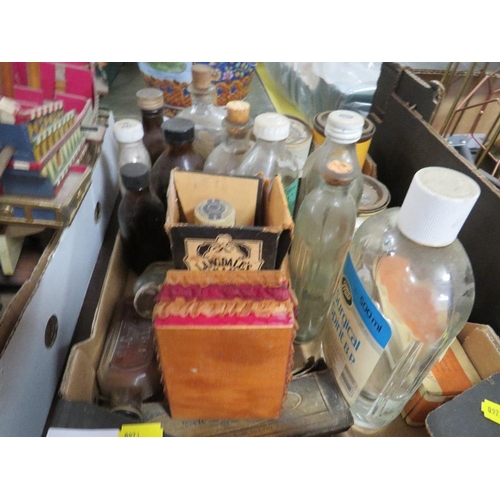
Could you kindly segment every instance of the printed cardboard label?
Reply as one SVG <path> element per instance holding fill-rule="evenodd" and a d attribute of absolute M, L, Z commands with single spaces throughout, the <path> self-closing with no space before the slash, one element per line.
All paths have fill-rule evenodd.
<path fill-rule="evenodd" d="M 262 254 L 263 248 L 263 242 L 258 240 L 240 240 L 234 239 L 228 234 L 220 234 L 215 239 L 205 238 L 185 238 L 185 256 L 183 260 L 188 270 L 200 270 L 204 271 L 209 270 L 260 270 L 264 262 Z"/>

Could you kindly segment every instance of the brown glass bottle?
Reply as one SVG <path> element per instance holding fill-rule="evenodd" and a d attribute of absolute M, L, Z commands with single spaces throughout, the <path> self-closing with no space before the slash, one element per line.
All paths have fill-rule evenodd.
<path fill-rule="evenodd" d="M 154 262 L 167 260 L 171 259 L 170 245 L 164 227 L 166 213 L 163 205 L 156 195 L 150 191 L 150 172 L 146 165 L 139 163 L 129 163 L 121 167 L 120 173 L 123 184 L 126 190 L 120 203 L 118 211 L 119 230 L 123 246 L 125 259 L 129 267 L 138 275 L 142 273 L 148 265 Z"/>
<path fill-rule="evenodd" d="M 164 109 L 163 91 L 153 88 L 145 88 L 139 90 L 136 95 L 138 105 L 141 111 L 144 134 L 143 141 L 150 156 L 152 164 L 155 162 L 165 149 L 167 144 L 164 139 L 164 135 L 161 127 L 164 120 L 163 107 Z"/>
<path fill-rule="evenodd" d="M 140 317 L 136 312 L 132 303 L 132 297 L 121 299 L 117 304 L 106 339 L 103 354 L 98 366 L 97 377 L 100 391 L 102 395 L 109 403 L 111 411 L 123 413 L 141 420 L 141 409 L 143 401 L 158 394 L 161 390 L 161 377 L 157 359 L 157 355 L 153 329 L 151 321 Z"/>
<path fill-rule="evenodd" d="M 164 122 L 162 126 L 167 147 L 154 164 L 151 171 L 151 189 L 160 199 L 163 203 L 166 211 L 167 203 L 166 195 L 169 183 L 171 171 L 176 168 L 186 171 L 203 171 L 204 161 L 203 157 L 194 151 L 193 147 L 193 143 L 195 135 L 195 128 L 194 124 L 191 120 L 175 117 Z"/>

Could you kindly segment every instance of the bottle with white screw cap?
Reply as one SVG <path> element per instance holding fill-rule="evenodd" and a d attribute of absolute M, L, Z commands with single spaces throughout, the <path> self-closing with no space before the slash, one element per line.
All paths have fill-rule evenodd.
<path fill-rule="evenodd" d="M 340 161 L 352 165 L 356 176 L 355 180 L 351 185 L 350 192 L 358 206 L 363 190 L 363 180 L 356 150 L 356 143 L 361 137 L 365 121 L 362 115 L 356 112 L 348 110 L 335 110 L 328 115 L 325 131 L 325 142 L 311 153 L 304 164 L 303 177 L 298 196 L 297 205 L 300 206 L 305 196 L 323 182 L 321 171 L 322 166 L 331 161 Z"/>
<path fill-rule="evenodd" d="M 457 236 L 480 194 L 479 186 L 473 179 L 457 171 L 441 167 L 426 167 L 416 173 L 401 207 L 388 209 L 372 216 L 361 225 L 354 235 L 341 278 L 333 295 L 333 300 L 322 330 L 322 345 L 325 361 L 333 373 L 350 407 L 356 425 L 379 429 L 394 420 L 468 320 L 473 306 L 475 291 L 473 272 L 469 259 Z"/>
<path fill-rule="evenodd" d="M 119 150 L 117 162 L 118 173 L 122 166 L 128 163 L 141 163 L 145 165 L 150 169 L 151 167 L 151 159 L 143 141 L 144 133 L 143 125 L 139 120 L 126 118 L 116 122 L 113 127 L 114 136 L 119 146 Z M 125 188 L 122 181 L 121 176 L 119 176 L 119 183 L 122 196 L 125 192 Z"/>
<path fill-rule="evenodd" d="M 299 184 L 300 166 L 297 160 L 286 147 L 286 140 L 290 131 L 290 119 L 280 113 L 269 112 L 260 114 L 255 118 L 253 130 L 256 140 L 254 146 L 250 149 L 237 169 L 234 175 L 249 176 L 256 176 L 261 172 L 265 178 L 272 179 L 277 175 L 281 175 L 290 212 L 293 216 Z"/>

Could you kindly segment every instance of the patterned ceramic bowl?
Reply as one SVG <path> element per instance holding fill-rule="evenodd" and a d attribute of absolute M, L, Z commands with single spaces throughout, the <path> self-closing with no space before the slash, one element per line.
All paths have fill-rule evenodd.
<path fill-rule="evenodd" d="M 188 87 L 191 82 L 191 66 L 196 63 L 186 62 L 153 62 L 147 63 L 139 62 L 138 66 L 148 87 L 158 88 L 163 91 L 165 104 L 167 108 L 166 115 L 173 116 L 182 108 L 190 106 L 191 102 Z M 244 62 L 206 62 L 201 64 L 206 64 L 212 67 L 214 72 L 213 81 L 216 87 L 217 105 L 223 106 L 232 100 L 244 100 L 249 90 L 252 77 L 255 71 L 256 63 Z"/>

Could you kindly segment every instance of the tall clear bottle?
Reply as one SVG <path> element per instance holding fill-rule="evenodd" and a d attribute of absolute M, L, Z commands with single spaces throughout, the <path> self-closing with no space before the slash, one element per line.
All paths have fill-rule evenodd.
<path fill-rule="evenodd" d="M 117 162 L 119 177 L 119 183 L 121 194 L 125 194 L 125 189 L 120 174 L 120 170 L 123 165 L 130 163 L 140 163 L 147 166 L 150 170 L 151 166 L 151 160 L 148 152 L 143 142 L 144 132 L 143 126 L 139 120 L 126 118 L 118 121 L 114 124 L 113 131 L 119 146 Z"/>
<path fill-rule="evenodd" d="M 230 175 L 239 167 L 244 157 L 254 144 L 250 137 L 253 125 L 253 121 L 250 118 L 250 104 L 244 101 L 230 101 L 226 106 L 227 116 L 223 121 L 223 125 L 226 130 L 226 139 L 212 151 L 206 160 L 203 171 L 211 173 Z"/>
<path fill-rule="evenodd" d="M 203 171 L 204 160 L 199 154 L 195 152 L 193 143 L 195 136 L 195 128 L 194 123 L 190 120 L 175 117 L 165 121 L 162 126 L 165 140 L 167 146 L 164 151 L 153 165 L 151 173 L 151 189 L 158 197 L 162 202 L 166 212 L 167 206 L 167 193 L 171 171 L 175 168 L 187 171 Z"/>
<path fill-rule="evenodd" d="M 152 165 L 155 162 L 166 147 L 166 143 L 163 136 L 162 126 L 164 119 L 164 100 L 163 93 L 160 89 L 152 88 L 145 88 L 137 91 L 136 95 L 137 103 L 141 111 L 142 121 L 144 132 L 143 142 L 150 156 Z"/>
<path fill-rule="evenodd" d="M 467 255 L 457 235 L 480 194 L 479 185 L 469 177 L 456 171 L 440 167 L 428 167 L 416 172 L 401 208 L 391 208 L 372 216 L 361 225 L 354 235 L 341 279 L 335 291 L 330 311 L 323 326 L 322 341 L 324 357 L 350 406 L 356 425 L 379 429 L 394 420 L 467 321 L 473 306 L 475 291 L 473 272 Z"/>
<path fill-rule="evenodd" d="M 212 68 L 207 65 L 199 64 L 192 65 L 192 82 L 188 88 L 190 94 L 192 105 L 178 113 L 177 117 L 191 120 L 195 125 L 195 134 L 194 149 L 205 160 L 214 148 L 224 141 L 225 135 L 225 129 L 222 122 L 226 115 L 226 111 L 224 107 L 216 106 L 216 89 L 212 82 Z"/>
<path fill-rule="evenodd" d="M 290 131 L 290 121 L 285 115 L 270 112 L 260 114 L 255 118 L 253 130 L 256 139 L 256 143 L 249 151 L 236 171 L 234 175 L 247 176 L 256 176 L 261 172 L 267 179 L 273 179 L 277 174 L 281 175 L 290 212 L 293 216 L 299 184 L 299 178 L 301 169 L 298 161 L 286 147 L 285 143 Z"/>
<path fill-rule="evenodd" d="M 343 267 L 354 230 L 357 210 L 354 200 L 349 193 L 350 186 L 356 177 L 352 165 L 334 160 L 323 166 L 321 171 L 324 182 L 306 196 L 297 214 L 294 236 L 290 256 L 291 283 L 298 300 L 298 327 L 295 343 L 300 344 L 310 342 L 320 334 L 322 323 L 330 305 L 333 292 Z"/>
<path fill-rule="evenodd" d="M 308 157 L 303 168 L 303 178 L 301 182 L 297 202 L 299 208 L 307 194 L 323 182 L 321 171 L 322 166 L 333 160 L 337 160 L 352 165 L 356 178 L 351 185 L 351 194 L 358 205 L 363 191 L 362 174 L 356 151 L 356 144 L 362 134 L 365 119 L 358 113 L 347 110 L 332 111 L 328 116 L 325 132 L 326 139 L 323 144 L 312 152 Z"/>

